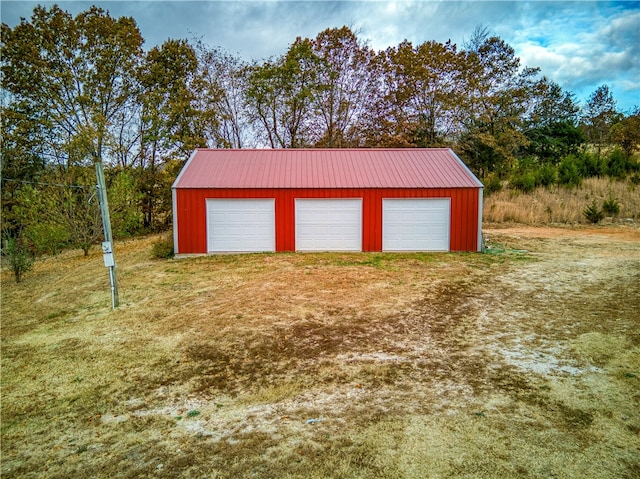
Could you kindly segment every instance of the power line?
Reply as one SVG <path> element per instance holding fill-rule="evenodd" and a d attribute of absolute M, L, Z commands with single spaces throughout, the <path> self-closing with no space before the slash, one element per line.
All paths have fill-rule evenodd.
<path fill-rule="evenodd" d="M 2 178 L 2 181 L 14 182 L 17 183 L 30 184 L 46 186 L 50 186 L 66 188 L 70 188 L 85 189 L 90 188 L 92 189 L 96 187 L 95 185 L 91 186 L 87 185 L 69 185 L 52 183 L 32 181 L 20 180 L 8 178 Z"/>

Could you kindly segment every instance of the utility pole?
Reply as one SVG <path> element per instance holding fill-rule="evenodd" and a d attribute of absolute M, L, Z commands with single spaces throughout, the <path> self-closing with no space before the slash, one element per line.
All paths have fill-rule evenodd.
<path fill-rule="evenodd" d="M 104 264 L 109 270 L 111 288 L 112 306 L 114 310 L 119 304 L 118 290 L 115 259 L 113 254 L 112 241 L 112 235 L 109 211 L 108 205 L 106 184 L 104 174 L 103 165 L 101 161 L 96 161 L 95 166 L 98 183 L 97 188 L 100 207 L 104 234 L 104 241 L 102 245 Z"/>

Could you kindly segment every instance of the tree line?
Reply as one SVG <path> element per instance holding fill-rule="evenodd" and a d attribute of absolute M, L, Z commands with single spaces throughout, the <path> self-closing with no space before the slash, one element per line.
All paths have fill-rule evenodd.
<path fill-rule="evenodd" d="M 639 111 L 620 112 L 607 85 L 600 86 L 582 107 L 573 94 L 541 74 L 539 69 L 522 65 L 513 48 L 485 28 L 477 28 L 463 46 L 431 40 L 415 46 L 408 40 L 382 51 L 373 50 L 348 27 L 327 29 L 313 38 L 296 38 L 283 55 L 260 61 L 246 61 L 196 40 L 172 39 L 144 51 L 142 36 L 133 17 L 114 18 L 97 6 L 74 16 L 56 6 L 49 8 L 37 6 L 29 20 L 24 19 L 13 28 L 3 24 L 0 56 L 2 95 L 2 234 L 5 244 L 26 244 L 35 253 L 54 252 L 69 245 L 87 250 L 101 235 L 92 164 L 102 162 L 106 168 L 114 236 L 121 237 L 165 229 L 170 223 L 170 185 L 190 152 L 197 147 L 228 148 L 264 147 L 293 148 L 452 147 L 479 177 L 496 184 L 510 177 L 521 188 L 552 182 L 568 184 L 590 174 L 623 176 L 638 170 L 632 156 L 640 141 Z"/>

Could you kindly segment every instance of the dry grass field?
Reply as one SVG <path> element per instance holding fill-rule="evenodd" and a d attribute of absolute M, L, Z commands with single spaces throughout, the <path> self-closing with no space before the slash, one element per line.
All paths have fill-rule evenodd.
<path fill-rule="evenodd" d="M 487 196 L 484 203 L 484 220 L 488 222 L 544 225 L 549 224 L 571 224 L 588 223 L 582 211 L 594 200 L 600 208 L 604 200 L 614 199 L 618 202 L 620 209 L 619 213 L 614 217 L 605 217 L 604 224 L 640 222 L 640 186 L 633 185 L 630 181 L 612 180 L 608 178 L 589 178 L 584 180 L 580 188 L 567 188 L 555 185 L 550 187 L 538 187 L 534 192 L 526 194 L 510 189 L 504 189 L 498 192 Z"/>
<path fill-rule="evenodd" d="M 1 471 L 2 478 L 528 478 L 640 478 L 640 230 L 636 227 L 520 228 L 487 229 L 488 254 L 255 254 L 160 260 L 150 258 L 154 237 L 116 243 L 122 307 L 111 311 L 107 271 L 97 250 L 85 259 L 80 252 L 68 252 L 38 262 L 20 285 L 13 284 L 10 271 L 2 270 Z"/>

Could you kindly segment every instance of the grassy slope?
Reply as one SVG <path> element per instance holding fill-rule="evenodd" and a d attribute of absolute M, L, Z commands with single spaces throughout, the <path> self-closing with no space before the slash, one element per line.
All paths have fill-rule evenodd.
<path fill-rule="evenodd" d="M 107 272 L 97 251 L 88 260 L 73 251 L 39 262 L 21 285 L 12 284 L 9 272 L 2 271 L 2 477 L 407 477 L 537 477 L 631 478 L 640 475 L 640 342 L 639 331 L 640 235 L 636 229 L 563 232 L 563 237 L 491 231 L 491 239 L 506 248 L 504 254 L 295 254 L 222 256 L 173 261 L 150 260 L 151 238 L 117 244 L 122 307 L 110 312 Z"/>

